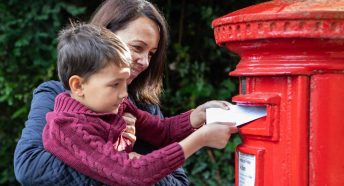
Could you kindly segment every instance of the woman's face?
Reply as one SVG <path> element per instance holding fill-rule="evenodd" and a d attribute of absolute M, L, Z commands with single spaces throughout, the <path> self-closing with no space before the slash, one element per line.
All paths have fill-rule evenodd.
<path fill-rule="evenodd" d="M 139 17 L 139 18 L 129 23 L 125 29 L 115 32 L 128 46 L 131 52 L 132 62 L 130 78 L 128 80 L 128 84 L 130 84 L 134 78 L 135 78 L 148 67 L 152 56 L 157 50 L 160 38 L 158 25 L 150 19 L 146 17 Z"/>

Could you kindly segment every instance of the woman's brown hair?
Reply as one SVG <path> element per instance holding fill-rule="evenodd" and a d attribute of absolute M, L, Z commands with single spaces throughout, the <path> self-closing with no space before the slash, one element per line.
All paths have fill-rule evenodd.
<path fill-rule="evenodd" d="M 156 23 L 160 29 L 160 38 L 157 51 L 155 53 L 152 57 L 148 68 L 140 74 L 132 81 L 128 87 L 128 90 L 131 96 L 137 101 L 152 104 L 159 104 L 159 98 L 162 91 L 162 79 L 164 67 L 164 63 L 166 55 L 166 51 L 168 43 L 168 35 L 167 24 L 165 18 L 153 4 L 145 0 L 106 0 L 97 9 L 90 22 L 93 24 L 97 24 L 105 27 L 109 29 L 113 32 L 116 32 L 120 30 L 125 29 L 128 24 L 140 17 L 147 17 Z"/>

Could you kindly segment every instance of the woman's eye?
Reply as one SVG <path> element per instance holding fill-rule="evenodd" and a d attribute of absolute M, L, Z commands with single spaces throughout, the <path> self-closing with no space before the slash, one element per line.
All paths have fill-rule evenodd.
<path fill-rule="evenodd" d="M 119 85 L 119 83 L 116 83 L 111 86 L 115 87 L 118 87 Z"/>
<path fill-rule="evenodd" d="M 151 57 L 155 54 L 152 52 L 151 52 L 148 54 L 150 59 L 151 58 L 153 58 Z"/>
<path fill-rule="evenodd" d="M 131 47 L 134 51 L 138 52 L 142 51 L 142 47 L 140 46 L 131 46 Z"/>

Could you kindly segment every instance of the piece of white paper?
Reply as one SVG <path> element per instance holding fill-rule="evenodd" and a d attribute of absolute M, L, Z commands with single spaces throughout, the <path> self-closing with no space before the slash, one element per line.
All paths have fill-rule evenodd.
<path fill-rule="evenodd" d="M 252 106 L 234 105 L 230 105 L 230 110 L 226 110 L 221 108 L 210 108 L 206 109 L 206 123 L 208 124 L 216 122 L 232 122 L 236 123 L 236 126 L 239 126 L 259 118 L 266 116 L 266 107 L 264 106 Z"/>

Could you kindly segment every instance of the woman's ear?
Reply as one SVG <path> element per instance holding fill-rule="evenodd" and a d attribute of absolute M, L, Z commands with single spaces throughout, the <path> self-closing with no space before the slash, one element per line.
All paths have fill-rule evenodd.
<path fill-rule="evenodd" d="M 82 84 L 83 80 L 80 76 L 76 75 L 74 75 L 69 78 L 69 84 L 71 93 L 80 97 L 84 96 L 83 95 L 83 91 Z"/>

